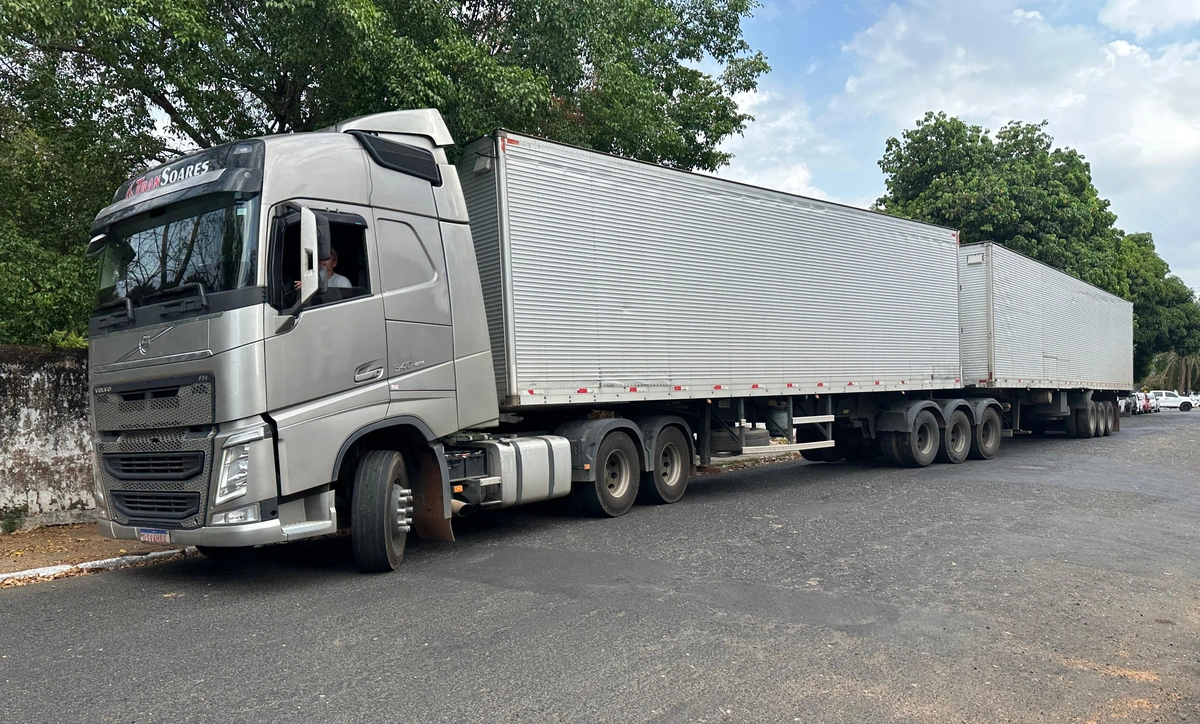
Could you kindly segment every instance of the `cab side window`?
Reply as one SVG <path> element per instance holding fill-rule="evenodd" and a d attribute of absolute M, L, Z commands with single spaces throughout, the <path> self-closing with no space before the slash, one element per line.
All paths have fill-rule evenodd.
<path fill-rule="evenodd" d="M 366 249 L 366 223 L 360 217 L 344 214 L 332 214 L 329 223 L 331 241 L 330 258 L 322 262 L 321 276 L 326 280 L 326 290 L 313 297 L 313 306 L 329 304 L 372 294 Z M 271 249 L 272 269 L 271 304 L 279 309 L 286 309 L 294 305 L 299 298 L 298 282 L 300 278 L 300 226 L 298 213 L 277 220 Z"/>

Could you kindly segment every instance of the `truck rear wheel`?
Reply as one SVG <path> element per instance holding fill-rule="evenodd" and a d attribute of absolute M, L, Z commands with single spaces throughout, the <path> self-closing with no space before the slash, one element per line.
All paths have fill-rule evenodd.
<path fill-rule="evenodd" d="M 351 539 L 355 560 L 362 572 L 387 572 L 395 569 L 403 559 L 408 531 L 412 528 L 413 502 L 412 492 L 408 488 L 406 460 L 401 453 L 387 449 L 367 452 L 359 461 L 353 489 L 351 511 Z"/>
<path fill-rule="evenodd" d="M 596 459 L 596 480 L 591 482 L 578 482 L 573 485 L 572 496 L 581 509 L 588 514 L 599 517 L 617 517 L 626 513 L 634 503 L 638 490 L 640 478 L 638 470 L 639 457 L 635 445 L 626 433 L 616 431 L 609 434 L 600 445 Z"/>
<path fill-rule="evenodd" d="M 1074 412 L 1076 435 L 1079 438 L 1088 438 L 1094 436 L 1097 422 L 1097 413 L 1095 403 L 1089 401 L 1087 406 L 1078 408 Z"/>
<path fill-rule="evenodd" d="M 965 413 L 960 409 L 953 412 L 947 426 L 942 432 L 941 444 L 937 456 L 937 461 L 942 463 L 957 464 L 964 462 L 968 457 L 971 447 L 971 426 Z"/>
<path fill-rule="evenodd" d="M 1001 422 L 998 412 L 990 406 L 984 412 L 978 424 L 974 427 L 969 458 L 977 460 L 984 460 L 991 459 L 999 450 L 1001 438 Z"/>
<path fill-rule="evenodd" d="M 676 502 L 682 498 L 689 480 L 692 464 L 691 449 L 684 434 L 676 427 L 666 427 L 659 435 L 656 441 L 653 460 L 654 469 L 642 474 L 638 495 L 639 499 L 645 502 L 657 504 L 668 504 Z"/>
<path fill-rule="evenodd" d="M 919 412 L 913 422 L 912 432 L 902 433 L 894 433 L 897 447 L 903 465 L 910 467 L 924 467 L 930 465 L 937 457 L 940 447 L 941 433 L 933 413 L 926 409 Z"/>
<path fill-rule="evenodd" d="M 1106 406 L 1104 402 L 1095 402 L 1096 414 L 1096 428 L 1094 432 L 1094 437 L 1102 437 L 1106 434 L 1105 429 L 1108 423 L 1107 410 Z"/>
<path fill-rule="evenodd" d="M 1116 424 L 1115 419 L 1116 418 L 1115 403 L 1111 401 L 1106 401 L 1103 403 L 1104 409 L 1104 425 L 1103 436 L 1110 436 L 1113 432 Z"/>

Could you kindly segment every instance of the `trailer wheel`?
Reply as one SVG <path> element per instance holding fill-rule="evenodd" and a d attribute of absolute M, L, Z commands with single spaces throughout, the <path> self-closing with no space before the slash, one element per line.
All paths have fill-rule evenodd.
<path fill-rule="evenodd" d="M 964 412 L 960 410 L 955 410 L 942 433 L 941 445 L 936 458 L 939 463 L 959 464 L 966 460 L 970 452 L 972 436 L 969 420 Z"/>
<path fill-rule="evenodd" d="M 999 415 L 994 408 L 989 407 L 984 412 L 978 424 L 974 427 L 969 458 L 977 460 L 984 460 L 991 459 L 998 452 L 1001 442 L 1001 423 Z"/>
<path fill-rule="evenodd" d="M 880 451 L 885 461 L 898 466 L 904 465 L 904 462 L 900 455 L 898 438 L 903 433 L 887 432 L 879 432 L 878 439 Z"/>
<path fill-rule="evenodd" d="M 1116 424 L 1116 412 L 1114 402 L 1110 401 L 1103 402 L 1104 410 L 1104 425 L 1103 436 L 1110 436 L 1114 431 Z"/>
<path fill-rule="evenodd" d="M 408 531 L 412 528 L 413 502 L 412 492 L 408 487 L 406 460 L 400 452 L 386 450 L 369 451 L 360 459 L 355 477 L 351 507 L 351 543 L 357 565 L 362 572 L 387 572 L 395 569 L 403 559 Z"/>
<path fill-rule="evenodd" d="M 1102 437 L 1106 434 L 1105 429 L 1108 423 L 1107 408 L 1105 402 L 1095 402 L 1096 416 L 1096 428 L 1094 432 L 1094 437 Z"/>
<path fill-rule="evenodd" d="M 937 457 L 940 447 L 941 432 L 933 413 L 928 410 L 921 410 L 914 419 L 912 431 L 905 433 L 894 433 L 897 448 L 903 465 L 910 467 L 925 467 L 931 464 Z"/>
<path fill-rule="evenodd" d="M 676 427 L 667 427 L 658 435 L 652 461 L 654 469 L 642 474 L 637 498 L 643 502 L 658 504 L 671 504 L 683 498 L 688 482 L 692 465 L 690 447 L 684 434 Z"/>
<path fill-rule="evenodd" d="M 1074 414 L 1076 433 L 1076 437 L 1081 438 L 1089 438 L 1094 436 L 1097 422 L 1097 415 L 1096 406 L 1094 402 L 1089 401 L 1087 407 L 1083 407 L 1076 409 Z"/>
<path fill-rule="evenodd" d="M 627 434 L 615 430 L 607 436 L 600 445 L 596 459 L 596 481 L 575 483 L 572 490 L 572 496 L 580 508 L 587 514 L 599 517 L 618 517 L 626 513 L 633 504 L 637 496 L 640 478 L 638 471 L 639 459 L 636 447 Z"/>
<path fill-rule="evenodd" d="M 1065 435 L 1069 438 L 1073 438 L 1078 437 L 1077 418 L 1075 412 L 1073 411 L 1063 419 Z"/>

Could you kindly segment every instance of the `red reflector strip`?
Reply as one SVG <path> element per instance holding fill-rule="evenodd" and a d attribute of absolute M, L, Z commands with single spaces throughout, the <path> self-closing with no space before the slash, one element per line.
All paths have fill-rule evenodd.
<path fill-rule="evenodd" d="M 630 387 L 629 390 L 631 392 L 637 392 L 639 388 L 635 387 Z"/>
<path fill-rule="evenodd" d="M 881 381 L 876 380 L 874 383 L 876 385 L 880 385 L 882 384 Z"/>
<path fill-rule="evenodd" d="M 674 386 L 674 391 L 682 391 L 682 386 Z"/>
<path fill-rule="evenodd" d="M 532 395 L 536 394 L 534 390 L 530 389 L 531 390 L 527 390 L 528 394 Z"/>
<path fill-rule="evenodd" d="M 786 387 L 791 388 L 795 387 L 793 383 L 788 383 L 787 382 Z"/>
<path fill-rule="evenodd" d="M 577 394 L 585 394 L 589 391 L 588 390 L 587 388 L 581 388 L 577 389 Z"/>
<path fill-rule="evenodd" d="M 752 384 L 751 388 L 753 389 L 757 389 L 760 387 L 759 384 Z"/>
<path fill-rule="evenodd" d="M 506 138 L 506 143 L 510 145 L 519 145 L 519 141 L 517 139 L 511 138 Z"/>
<path fill-rule="evenodd" d="M 721 390 L 723 386 L 719 385 L 715 385 L 713 389 L 716 390 Z"/>
<path fill-rule="evenodd" d="M 847 383 L 847 386 L 854 386 L 855 383 L 851 381 Z"/>
<path fill-rule="evenodd" d="M 902 381 L 901 379 L 900 384 L 904 384 L 906 383 L 903 379 Z"/>

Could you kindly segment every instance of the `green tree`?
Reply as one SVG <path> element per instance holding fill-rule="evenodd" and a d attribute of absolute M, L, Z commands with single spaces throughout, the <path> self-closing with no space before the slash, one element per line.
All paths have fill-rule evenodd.
<path fill-rule="evenodd" d="M 889 138 L 880 165 L 885 175 L 886 193 L 875 202 L 877 210 L 959 229 L 964 244 L 991 239 L 1134 302 L 1135 378 L 1143 378 L 1157 354 L 1170 351 L 1191 355 L 1200 345 L 1200 309 L 1194 295 L 1157 254 L 1150 234 L 1126 234 L 1115 228 L 1116 217 L 1093 184 L 1088 163 L 1074 150 L 1054 147 L 1052 138 L 1045 132 L 1046 123 L 1008 123 L 995 134 L 942 113 L 928 113 L 899 138 Z"/>
<path fill-rule="evenodd" d="M 100 0 L 84 3 L 53 0 L 0 0 L 0 11 L 7 19 L 6 52 L 16 67 L 37 67 L 62 59 L 72 71 L 65 84 L 101 85 L 114 90 L 135 116 L 150 110 L 165 119 L 176 145 L 205 147 L 242 137 L 321 128 L 347 117 L 404 107 L 440 108 L 457 139 L 463 141 L 502 125 L 652 161 L 690 168 L 715 169 L 729 159 L 716 148 L 722 139 L 742 129 L 749 117 L 739 111 L 732 94 L 751 89 L 768 66 L 743 40 L 739 23 L 754 8 L 754 0 L 542 0 L 534 3 L 503 0 Z M 704 60 L 721 68 L 716 77 L 696 68 Z"/>

